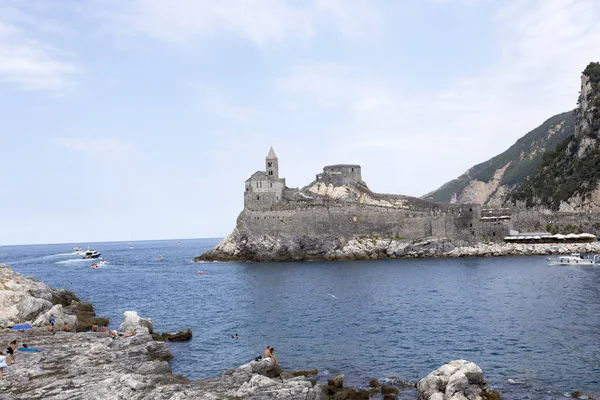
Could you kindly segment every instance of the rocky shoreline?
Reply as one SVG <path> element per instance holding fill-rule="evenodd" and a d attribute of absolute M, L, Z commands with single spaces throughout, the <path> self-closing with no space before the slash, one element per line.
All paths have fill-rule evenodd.
<path fill-rule="evenodd" d="M 476 245 L 461 246 L 442 238 L 427 238 L 417 241 L 405 241 L 401 239 L 380 238 L 376 236 L 362 237 L 351 239 L 344 243 L 328 238 L 317 241 L 304 242 L 302 238 L 256 237 L 244 235 L 236 228 L 233 233 L 226 237 L 213 249 L 195 258 L 196 262 L 209 261 L 233 262 L 256 261 L 307 261 L 340 260 L 392 259 L 411 258 L 443 258 L 509 256 L 524 256 L 545 255 L 579 253 L 583 254 L 600 253 L 600 242 L 574 243 L 538 243 L 534 244 L 512 243 L 480 243 Z"/>
<path fill-rule="evenodd" d="M 16 362 L 4 370 L 4 379 L 0 381 L 0 399 L 54 399 L 58 400 L 77 399 L 132 399 L 167 400 L 199 399 L 206 400 L 229 399 L 233 400 L 296 399 L 308 400 L 359 399 L 396 399 L 400 392 L 408 390 L 414 393 L 414 383 L 407 387 L 402 385 L 380 384 L 372 379 L 369 390 L 343 387 L 344 375 L 338 375 L 331 378 L 325 383 L 317 384 L 316 379 L 317 370 L 299 371 L 283 371 L 268 360 L 252 361 L 237 368 L 228 370 L 216 377 L 192 381 L 180 375 L 173 374 L 168 361 L 173 357 L 166 343 L 154 341 L 149 333 L 141 333 L 131 337 L 112 339 L 108 333 L 84 332 L 76 333 L 58 332 L 54 335 L 41 329 L 24 332 L 5 332 L 0 335 L 0 343 L 8 343 L 14 339 L 40 352 L 16 352 Z M 468 395 L 471 400 L 499 400 L 500 394 L 488 390 L 487 382 L 480 368 L 474 363 L 463 360 L 456 360 L 439 368 L 416 384 L 419 400 L 450 399 L 454 400 L 467 399 L 458 394 Z"/>
<path fill-rule="evenodd" d="M 73 293 L 48 287 L 40 281 L 20 275 L 0 263 L 0 322 L 0 345 L 6 345 L 15 340 L 17 344 L 16 361 L 3 370 L 3 378 L 0 382 L 0 400 L 17 399 L 131 399 L 172 400 L 195 399 L 209 400 L 226 399 L 236 400 L 289 399 L 316 400 L 351 399 L 396 399 L 399 393 L 408 391 L 421 400 L 450 399 L 457 400 L 467 398 L 474 400 L 500 399 L 499 394 L 489 391 L 483 372 L 476 364 L 463 360 L 457 360 L 443 366 L 415 384 L 380 384 L 373 379 L 368 389 L 343 387 L 344 375 L 339 375 L 329 378 L 326 383 L 317 383 L 318 370 L 294 371 L 283 371 L 269 359 L 251 361 L 235 369 L 228 370 L 216 377 L 191 381 L 184 376 L 173 374 L 169 362 L 173 357 L 165 341 L 155 341 L 151 333 L 151 320 L 140 318 L 132 311 L 125 312 L 121 330 L 134 328 L 138 333 L 132 336 L 113 337 L 107 332 L 81 332 L 83 326 L 74 310 L 84 309 L 83 320 L 88 321 L 93 310 L 91 305 L 82 306 Z M 76 328 L 69 332 L 48 330 L 46 325 L 49 312 L 55 313 L 58 324 L 66 322 Z M 29 322 L 34 328 L 18 331 L 11 330 L 12 325 Z"/>

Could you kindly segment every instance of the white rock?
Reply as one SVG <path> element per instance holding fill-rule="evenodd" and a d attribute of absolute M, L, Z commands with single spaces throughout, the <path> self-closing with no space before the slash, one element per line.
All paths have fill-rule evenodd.
<path fill-rule="evenodd" d="M 480 367 L 472 362 L 464 360 L 456 360 L 442 366 L 417 383 L 417 387 L 419 394 L 418 400 L 430 400 L 434 399 L 443 400 L 483 400 L 482 394 L 488 390 L 487 382 Z"/>
<path fill-rule="evenodd" d="M 67 323 L 73 332 L 75 330 L 78 324 L 78 318 L 74 315 L 68 314 L 64 312 L 62 305 L 59 304 L 52 306 L 52 308 L 39 314 L 38 316 L 32 324 L 32 325 L 37 327 L 46 326 L 49 324 L 49 318 L 52 313 L 55 317 L 55 325 L 54 330 L 57 331 L 62 330 L 64 323 Z"/>
<path fill-rule="evenodd" d="M 152 319 L 148 318 L 142 318 L 138 315 L 136 311 L 124 311 L 124 322 L 120 326 L 120 330 L 123 332 L 128 331 L 132 328 L 135 328 L 136 330 L 144 332 L 146 329 L 149 333 L 153 333 Z"/>

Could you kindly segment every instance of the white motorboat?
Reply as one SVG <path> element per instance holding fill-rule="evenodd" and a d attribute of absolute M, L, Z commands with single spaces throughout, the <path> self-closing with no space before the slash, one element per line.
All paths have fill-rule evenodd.
<path fill-rule="evenodd" d="M 98 257 L 102 254 L 99 252 L 94 250 L 88 249 L 83 255 L 83 259 L 91 259 L 100 258 Z"/>
<path fill-rule="evenodd" d="M 548 259 L 549 265 L 580 265 L 584 266 L 589 265 L 600 265 L 600 255 L 589 256 L 585 256 L 578 253 L 573 253 L 570 255 L 563 255 L 556 257 L 552 257 Z"/>
<path fill-rule="evenodd" d="M 77 254 L 84 254 L 84 252 L 83 248 L 79 246 L 75 246 L 73 249 L 73 252 Z"/>
<path fill-rule="evenodd" d="M 106 259 L 101 258 L 97 264 L 99 266 L 103 266 L 108 264 L 108 261 L 104 260 Z"/>

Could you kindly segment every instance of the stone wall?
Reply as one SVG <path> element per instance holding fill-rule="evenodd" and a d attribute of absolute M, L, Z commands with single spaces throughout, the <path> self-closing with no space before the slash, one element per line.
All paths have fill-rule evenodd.
<path fill-rule="evenodd" d="M 481 240 L 482 231 L 479 225 L 480 210 L 478 206 L 448 207 L 435 211 L 419 211 L 349 204 L 315 205 L 311 203 L 311 206 L 298 207 L 294 209 L 284 209 L 273 211 L 261 211 L 245 209 L 241 215 L 242 229 L 255 235 L 262 235 L 288 237 L 304 236 L 313 237 L 335 236 L 346 240 L 358 236 L 373 236 L 393 238 L 401 238 L 405 240 L 418 240 L 424 237 L 443 237 L 460 242 L 472 242 Z"/>

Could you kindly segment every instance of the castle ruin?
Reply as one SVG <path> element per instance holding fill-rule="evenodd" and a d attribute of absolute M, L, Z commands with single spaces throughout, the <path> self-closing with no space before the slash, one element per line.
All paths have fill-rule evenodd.
<path fill-rule="evenodd" d="M 295 236 L 312 237 L 339 237 L 345 240 L 355 236 L 385 237 L 417 241 L 428 237 L 443 238 L 456 243 L 472 243 L 484 241 L 500 242 L 510 232 L 510 217 L 494 218 L 487 214 L 483 215 L 479 204 L 451 204 L 439 203 L 408 196 L 373 193 L 362 179 L 360 165 L 344 164 L 325 166 L 312 183 L 302 189 L 286 187 L 285 178 L 279 177 L 279 163 L 274 151 L 271 147 L 265 159 L 265 170 L 255 172 L 245 182 L 244 209 L 238 222 L 243 230 L 255 235 L 276 236 L 290 238 Z"/>

